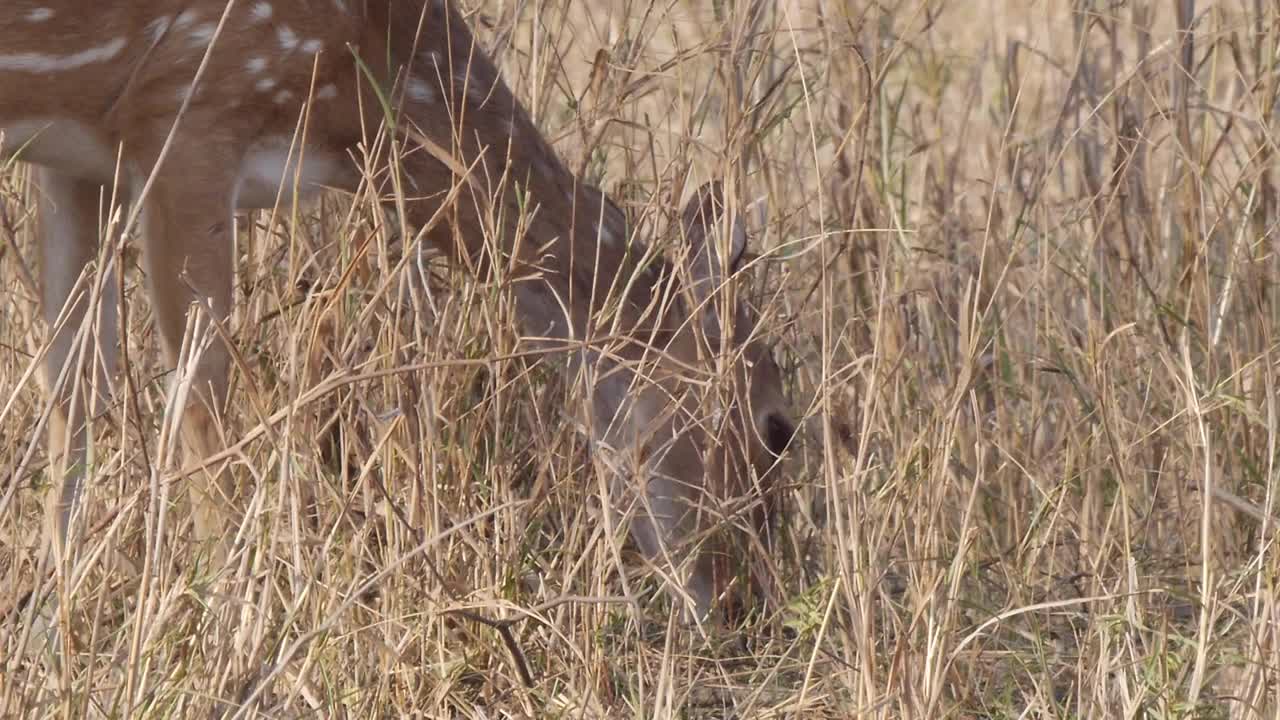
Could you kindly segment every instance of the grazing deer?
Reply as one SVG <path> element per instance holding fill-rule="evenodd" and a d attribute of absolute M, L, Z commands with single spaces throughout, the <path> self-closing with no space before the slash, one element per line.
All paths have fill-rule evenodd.
<path fill-rule="evenodd" d="M 625 216 L 598 190 L 581 183 L 556 156 L 449 1 L 429 0 L 6 0 L 0 12 L 0 128 L 4 154 L 40 166 L 42 274 L 44 315 L 54 333 L 46 361 L 54 405 L 48 436 L 51 465 L 62 486 L 49 501 L 54 549 L 74 549 L 73 517 L 84 485 L 86 388 L 90 385 L 72 343 L 91 306 L 75 282 L 96 253 L 100 197 L 117 183 L 140 212 L 144 267 L 167 364 L 192 374 L 180 424 L 188 467 L 223 449 L 216 427 L 227 406 L 229 349 L 217 338 L 193 362 L 183 359 L 193 326 L 224 321 L 231 314 L 234 212 L 273 207 L 278 198 L 330 188 L 354 190 L 363 177 L 350 158 L 378 128 L 390 129 L 404 150 L 394 159 L 402 180 L 405 216 L 436 247 L 483 276 L 500 261 L 513 277 L 517 316 L 525 332 L 540 339 L 576 342 L 572 362 L 593 378 L 590 430 L 597 445 L 612 449 L 611 488 L 636 502 L 614 510 L 631 513 L 631 532 L 644 554 L 675 562 L 695 612 L 705 616 L 730 578 L 723 544 L 684 542 L 723 522 L 764 527 L 771 503 L 762 483 L 793 436 L 777 366 L 755 332 L 754 319 L 726 288 L 746 249 L 743 229 L 716 183 L 698 189 L 685 211 L 673 262 L 651 259 L 645 245 L 629 239 Z M 236 492 L 229 472 L 202 469 L 187 477 L 196 536 L 223 537 Z M 114 319 L 99 322 L 101 365 L 114 363 Z"/>

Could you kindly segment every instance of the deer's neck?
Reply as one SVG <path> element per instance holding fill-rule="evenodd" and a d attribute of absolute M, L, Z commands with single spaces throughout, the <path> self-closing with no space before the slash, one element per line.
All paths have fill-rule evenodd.
<path fill-rule="evenodd" d="M 530 333 L 583 338 L 604 309 L 615 308 L 622 316 L 605 320 L 625 334 L 640 331 L 653 280 L 641 269 L 646 249 L 629 238 L 624 214 L 598 189 L 583 183 L 558 158 L 456 12 L 446 3 L 399 3 L 405 13 L 389 26 L 398 31 L 389 55 L 398 61 L 392 67 L 411 68 L 401 79 L 408 117 L 436 147 L 433 155 L 419 161 L 416 174 L 421 185 L 440 194 L 460 181 L 467 185 L 456 202 L 451 228 L 457 232 L 433 238 L 481 267 L 499 260 L 516 269 L 516 276 L 538 276 L 517 289 L 517 309 Z M 499 243 L 501 257 L 494 257 L 494 239 Z M 416 27 L 431 29 L 418 35 Z"/>

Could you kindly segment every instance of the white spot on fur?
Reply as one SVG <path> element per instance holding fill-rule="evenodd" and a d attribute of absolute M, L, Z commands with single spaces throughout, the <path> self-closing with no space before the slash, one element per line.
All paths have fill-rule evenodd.
<path fill-rule="evenodd" d="M 43 23 L 53 18 L 55 13 L 53 9 L 46 7 L 38 7 L 32 9 L 26 13 L 25 18 L 28 22 L 35 23 Z"/>
<path fill-rule="evenodd" d="M 308 39 L 301 44 L 300 48 L 303 53 L 314 55 L 320 53 L 323 47 L 323 43 L 318 39 Z"/>
<path fill-rule="evenodd" d="M 267 65 L 267 59 L 261 56 L 255 56 L 246 61 L 245 68 L 250 74 L 258 74 L 264 71 Z"/>
<path fill-rule="evenodd" d="M 349 14 L 349 8 L 345 0 L 333 0 L 333 4 L 338 11 L 344 14 Z"/>
<path fill-rule="evenodd" d="M 126 38 L 120 37 L 98 46 L 93 47 L 68 55 L 51 55 L 35 53 L 0 54 L 0 70 L 36 73 L 53 73 L 76 69 L 114 59 L 126 46 Z"/>
<path fill-rule="evenodd" d="M 285 52 L 290 52 L 296 48 L 299 42 L 297 34 L 288 26 L 282 25 L 277 30 L 277 37 L 281 47 Z"/>
<path fill-rule="evenodd" d="M 184 30 L 193 25 L 199 14 L 194 10 L 190 9 L 186 9 L 177 16 L 174 22 L 175 29 L 180 30 Z"/>
<path fill-rule="evenodd" d="M 262 1 L 254 4 L 250 11 L 250 16 L 253 22 L 258 23 L 269 21 L 273 14 L 273 6 L 268 2 Z"/>
<path fill-rule="evenodd" d="M 158 42 L 164 35 L 168 31 L 171 21 L 168 16 L 160 16 L 149 22 L 146 28 L 146 33 L 152 43 Z"/>
<path fill-rule="evenodd" d="M 336 85 L 332 84 L 328 84 L 321 87 L 314 93 L 317 100 L 330 100 L 335 99 L 338 95 L 338 89 Z"/>
<path fill-rule="evenodd" d="M 280 90 L 273 98 L 273 102 L 278 105 L 282 105 L 290 101 L 293 97 L 293 93 L 288 90 Z"/>
<path fill-rule="evenodd" d="M 217 27 L 215 23 L 206 23 L 195 28 L 190 32 L 190 36 L 192 44 L 197 47 L 207 46 L 212 39 Z"/>
<path fill-rule="evenodd" d="M 258 80 L 255 84 L 256 89 L 262 92 L 266 92 L 275 88 L 278 82 L 273 78 L 267 77 Z"/>
<path fill-rule="evenodd" d="M 435 99 L 435 93 L 432 87 L 425 81 L 417 77 L 411 77 L 407 84 L 407 93 L 410 99 L 416 102 L 425 103 L 433 102 Z"/>

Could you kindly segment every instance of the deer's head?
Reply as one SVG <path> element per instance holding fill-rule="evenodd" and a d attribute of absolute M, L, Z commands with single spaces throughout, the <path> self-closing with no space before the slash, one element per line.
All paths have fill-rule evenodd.
<path fill-rule="evenodd" d="M 654 285 L 655 303 L 668 305 L 656 332 L 640 358 L 630 357 L 629 372 L 604 372 L 596 386 L 597 420 L 614 419 L 596 432 L 628 461 L 613 463 L 615 493 L 631 500 L 614 506 L 631 514 L 631 530 L 642 551 L 664 568 L 675 568 L 697 614 L 704 616 L 750 565 L 742 561 L 768 546 L 768 529 L 777 499 L 774 488 L 779 462 L 796 429 L 783 390 L 781 374 L 755 314 L 745 300 L 744 273 L 749 255 L 743 221 L 728 209 L 720 184 L 710 183 L 699 188 L 687 204 L 678 227 L 673 260 Z"/>

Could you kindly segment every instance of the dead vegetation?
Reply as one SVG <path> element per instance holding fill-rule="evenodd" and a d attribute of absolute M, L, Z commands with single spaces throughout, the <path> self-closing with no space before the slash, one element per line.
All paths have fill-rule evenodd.
<path fill-rule="evenodd" d="M 71 661 L 60 666 L 44 650 L 42 598 L 52 589 L 41 546 L 45 472 L 40 430 L 48 411 L 36 369 L 47 330 L 38 319 L 28 170 L 15 164 L 0 175 L 0 606 L 0 717 L 190 717 L 218 711 L 236 717 L 1271 717 L 1279 710 L 1276 577 L 1278 272 L 1273 128 L 1280 84 L 1280 13 L 1263 2 L 991 3 L 650 3 L 486 4 L 473 21 L 558 151 L 651 229 L 666 227 L 689 177 L 734 177 L 740 199 L 769 209 L 751 214 L 757 261 L 749 289 L 772 337 L 804 430 L 788 457 L 770 607 L 705 633 L 681 627 L 661 581 L 602 518 L 600 477 L 577 423 L 583 393 L 554 356 L 524 354 L 503 285 L 467 282 L 458 270 L 409 255 L 367 197 L 328 197 L 319 205 L 249 216 L 242 227 L 235 323 L 237 408 L 225 461 L 253 488 L 230 567 L 209 567 L 190 543 L 169 449 L 158 445 L 166 388 L 135 256 L 124 250 L 125 365 L 115 402 L 99 414 L 90 472 L 94 506 L 84 560 L 62 590 Z M 214 592 L 237 612 L 207 613 Z"/>

